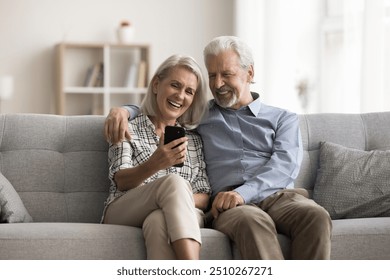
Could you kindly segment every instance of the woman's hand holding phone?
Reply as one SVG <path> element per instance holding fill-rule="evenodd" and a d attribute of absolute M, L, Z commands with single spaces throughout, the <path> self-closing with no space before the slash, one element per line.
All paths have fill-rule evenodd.
<path fill-rule="evenodd" d="M 152 155 L 150 159 L 153 164 L 157 170 L 161 170 L 174 166 L 178 167 L 183 166 L 186 157 L 187 149 L 187 144 L 188 138 L 184 136 L 173 140 L 168 135 L 168 140 L 166 138 L 168 134 L 163 134 L 160 138 L 160 143 L 156 151 Z M 171 140 L 170 142 L 167 141 Z"/>

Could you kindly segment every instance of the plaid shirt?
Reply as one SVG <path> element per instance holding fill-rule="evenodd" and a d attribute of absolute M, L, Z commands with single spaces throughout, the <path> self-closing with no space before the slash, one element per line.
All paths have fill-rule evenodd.
<path fill-rule="evenodd" d="M 110 145 L 109 152 L 109 178 L 111 182 L 110 194 L 106 202 L 106 205 L 116 197 L 123 195 L 125 192 L 119 191 L 113 178 L 116 172 L 120 170 L 137 166 L 148 160 L 158 147 L 159 139 L 155 132 L 155 127 L 148 117 L 140 113 L 136 118 L 129 122 L 129 130 L 131 137 L 130 141 L 125 141 L 117 145 Z M 193 193 L 205 193 L 210 194 L 211 190 L 206 172 L 206 167 L 203 155 L 203 145 L 200 137 L 195 131 L 186 131 L 186 135 L 188 142 L 186 159 L 183 167 L 171 167 L 160 171 L 145 180 L 139 187 L 155 180 L 168 174 L 174 173 L 179 175 L 191 183 Z"/>

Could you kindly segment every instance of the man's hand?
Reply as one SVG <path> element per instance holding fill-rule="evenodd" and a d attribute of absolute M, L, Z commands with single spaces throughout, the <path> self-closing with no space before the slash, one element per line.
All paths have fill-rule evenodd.
<path fill-rule="evenodd" d="M 244 200 L 241 195 L 234 191 L 230 191 L 226 192 L 221 192 L 217 194 L 214 200 L 212 205 L 211 212 L 214 218 L 217 218 L 219 214 L 220 213 L 232 208 L 236 207 L 245 203 Z"/>
<path fill-rule="evenodd" d="M 115 144 L 121 142 L 126 139 L 130 140 L 131 138 L 128 129 L 128 124 L 129 112 L 125 109 L 120 107 L 116 107 L 111 109 L 105 121 L 104 131 L 105 135 L 106 141 Z"/>

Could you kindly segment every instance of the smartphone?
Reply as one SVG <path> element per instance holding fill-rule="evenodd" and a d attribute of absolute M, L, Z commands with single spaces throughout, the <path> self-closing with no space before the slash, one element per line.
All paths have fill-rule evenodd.
<path fill-rule="evenodd" d="M 185 130 L 183 127 L 173 126 L 167 126 L 165 127 L 164 144 L 166 144 L 172 141 L 185 136 Z M 176 167 L 181 167 L 185 164 L 181 163 L 179 164 L 173 165 Z M 174 148 L 178 146 L 179 144 L 174 147 Z"/>

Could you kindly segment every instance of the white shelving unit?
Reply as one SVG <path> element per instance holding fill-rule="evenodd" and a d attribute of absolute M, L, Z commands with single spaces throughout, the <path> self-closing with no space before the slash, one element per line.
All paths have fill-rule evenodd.
<path fill-rule="evenodd" d="M 149 45 L 136 44 L 132 45 L 117 44 L 83 43 L 70 43 L 64 42 L 56 45 L 58 73 L 57 104 L 57 114 L 66 115 L 71 115 L 100 114 L 107 115 L 111 107 L 130 103 L 137 104 L 141 102 L 146 90 L 150 61 L 150 49 Z M 98 86 L 86 86 L 86 78 L 88 69 L 101 63 L 103 64 L 103 84 Z M 141 81 L 138 81 L 139 62 L 143 62 L 146 66 L 142 76 Z M 128 86 L 129 70 L 136 76 L 136 83 Z"/>

